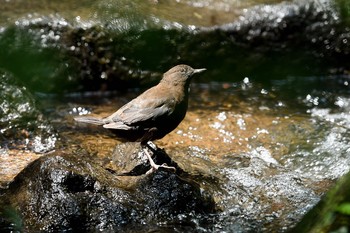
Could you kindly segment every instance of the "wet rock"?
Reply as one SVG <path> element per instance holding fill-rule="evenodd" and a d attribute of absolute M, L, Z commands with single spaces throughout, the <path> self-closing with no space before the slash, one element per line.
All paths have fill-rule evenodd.
<path fill-rule="evenodd" d="M 220 26 L 223 31 L 232 32 L 232 39 L 236 40 L 239 43 L 249 44 L 251 46 L 261 46 L 269 43 L 273 49 L 279 49 L 286 48 L 289 43 L 302 43 L 315 33 L 318 29 L 327 30 L 339 23 L 339 13 L 336 11 L 334 3 L 330 1 L 313 1 L 293 0 L 295 1 L 282 2 L 277 4 L 265 5 L 260 5 L 249 8 L 245 12 L 239 19 L 228 24 Z M 302 30 L 307 34 L 302 34 L 299 30 Z"/>
<path fill-rule="evenodd" d="M 55 147 L 58 140 L 58 136 L 54 128 L 40 109 L 40 105 L 30 91 L 19 82 L 16 76 L 7 71 L 0 69 L 0 92 L 1 96 L 0 103 L 0 127 L 1 131 L 0 136 L 0 187 L 5 187 L 27 164 L 46 153 L 52 151 Z"/>
<path fill-rule="evenodd" d="M 141 147 L 139 143 L 121 143 L 116 146 L 111 156 L 107 158 L 107 163 L 103 165 L 110 169 L 117 174 L 122 175 L 141 175 L 146 173 L 151 167 L 148 160 Z M 153 159 L 156 164 L 166 164 L 169 166 L 175 167 L 178 170 L 176 171 L 179 175 L 182 171 L 182 170 L 166 153 L 163 149 L 158 148 L 153 151 Z"/>
<path fill-rule="evenodd" d="M 0 69 L 1 84 L 0 82 L 0 92 L 2 97 L 0 101 L 0 122 L 1 134 L 0 147 L 7 149 L 10 148 L 20 148 L 29 149 L 37 153 L 41 153 L 49 151 L 55 147 L 55 143 L 57 139 L 57 136 L 53 128 L 45 118 L 38 108 L 35 99 L 27 89 L 19 84 L 13 75 Z"/>
<path fill-rule="evenodd" d="M 212 200 L 203 197 L 199 188 L 192 183 L 181 179 L 175 174 L 164 171 L 159 171 L 149 176 L 130 177 L 126 176 L 120 177 L 109 172 L 95 163 L 82 158 L 66 155 L 62 156 L 53 155 L 38 159 L 32 163 L 18 175 L 2 195 L 0 226 L 14 229 L 23 227 L 22 230 L 29 231 L 43 230 L 48 232 L 77 230 L 82 231 L 127 231 L 142 225 L 147 224 L 156 229 L 159 223 L 165 221 L 172 221 L 179 215 L 187 213 L 211 213 L 214 208 Z M 20 217 L 22 226 L 17 223 L 8 215 L 9 211 Z"/>
<path fill-rule="evenodd" d="M 255 6 L 247 9 L 239 18 L 239 19 L 227 24 L 214 27 L 218 33 L 224 33 L 231 41 L 241 49 L 237 50 L 249 58 L 239 65 L 244 67 L 256 62 L 254 67 L 254 71 L 250 76 L 255 76 L 257 72 L 266 78 L 274 76 L 287 75 L 292 73 L 295 75 L 304 75 L 328 72 L 333 68 L 338 69 L 348 69 L 348 66 L 342 57 L 348 57 L 349 49 L 348 38 L 344 40 L 342 38 L 349 36 L 349 28 L 345 26 L 340 18 L 338 10 L 333 1 L 300 1 L 286 1 L 276 4 L 260 6 Z M 266 72 L 265 66 L 269 66 L 276 62 L 288 69 L 286 73 L 278 69 L 270 69 Z M 312 68 L 304 69 L 300 67 L 303 63 L 311 64 Z M 326 69 L 319 69 L 320 66 L 327 67 Z M 249 48 L 249 53 L 243 48 Z M 245 70 L 248 74 L 252 70 Z"/>

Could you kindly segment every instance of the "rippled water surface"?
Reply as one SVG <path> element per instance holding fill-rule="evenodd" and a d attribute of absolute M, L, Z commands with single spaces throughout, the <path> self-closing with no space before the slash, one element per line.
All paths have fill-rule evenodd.
<path fill-rule="evenodd" d="M 175 130 L 156 143 L 183 169 L 182 178 L 194 181 L 205 194 L 213 198 L 218 212 L 202 215 L 184 214 L 174 215 L 174 220 L 156 223 L 155 231 L 164 228 L 180 232 L 190 229 L 199 232 L 282 232 L 292 228 L 311 207 L 315 205 L 335 181 L 350 170 L 350 78 L 346 63 L 349 29 L 345 23 L 335 24 L 341 15 L 331 8 L 332 1 L 321 1 L 309 5 L 302 1 L 217 1 L 213 0 L 145 1 L 108 0 L 90 1 L 27 1 L 11 0 L 0 3 L 0 72 L 1 76 L 0 123 L 0 185 L 4 188 L 30 162 L 40 157 L 53 153 L 69 154 L 81 158 L 87 157 L 104 168 L 114 170 L 118 164 L 114 157 L 116 148 L 124 146 L 103 128 L 77 124 L 72 117 L 87 115 L 103 117 L 110 114 L 159 80 L 162 74 L 174 64 L 186 63 L 197 68 L 207 67 L 207 71 L 194 79 L 190 94 L 189 108 L 185 119 Z M 299 16 L 306 17 L 298 23 Z"/>
<path fill-rule="evenodd" d="M 241 82 L 233 83 L 196 83 L 192 86 L 189 111 L 185 119 L 176 130 L 157 143 L 161 147 L 186 171 L 199 176 L 198 180 L 204 188 L 211 192 L 222 212 L 218 217 L 218 222 L 211 230 L 240 231 L 256 230 L 261 227 L 263 231 L 270 229 L 283 229 L 300 217 L 319 201 L 320 195 L 327 190 L 334 180 L 349 171 L 350 158 L 349 135 L 349 114 L 350 92 L 348 86 L 349 78 L 344 76 L 329 76 L 325 77 L 287 77 L 282 80 L 272 80 L 269 84 L 256 82 L 245 76 Z M 121 98 L 117 97 L 102 105 L 87 105 L 71 102 L 73 106 L 64 110 L 67 116 L 85 114 L 88 107 L 93 112 L 101 113 L 112 112 L 115 106 L 120 105 Z M 94 139 L 89 135 L 80 136 L 83 146 L 103 157 L 109 144 L 114 142 L 105 140 L 104 145 L 90 146 Z M 221 181 L 213 187 L 212 179 Z M 301 88 L 307 86 L 313 89 Z"/>
<path fill-rule="evenodd" d="M 241 13 L 243 9 L 259 4 L 268 4 L 281 2 L 277 0 L 256 0 L 244 1 L 240 0 L 228 1 L 206 0 L 196 1 L 159 1 L 155 0 L 139 1 L 133 1 L 119 0 L 117 1 L 103 0 L 96 1 L 86 0 L 78 2 L 72 1 L 51 1 L 47 0 L 41 1 L 37 1 L 33 0 L 29 1 L 12 0 L 3 2 L 0 7 L 2 13 L 0 17 L 0 26 L 24 17 L 34 18 L 38 16 L 53 15 L 58 14 L 65 18 L 69 21 L 83 24 L 113 22 L 116 24 L 128 24 L 125 18 L 135 18 L 136 21 L 140 21 L 140 18 L 146 16 L 156 23 L 160 20 L 165 20 L 171 22 L 176 22 L 179 27 L 183 24 L 199 26 L 212 26 L 218 24 L 228 23 L 237 18 Z M 115 26 L 122 28 L 122 25 Z"/>

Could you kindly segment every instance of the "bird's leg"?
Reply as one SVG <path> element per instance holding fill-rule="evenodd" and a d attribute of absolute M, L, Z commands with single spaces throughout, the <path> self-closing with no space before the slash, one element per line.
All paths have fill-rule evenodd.
<path fill-rule="evenodd" d="M 143 150 L 147 157 L 150 163 L 151 167 L 151 169 L 150 170 L 146 172 L 146 174 L 150 174 L 154 172 L 160 168 L 160 167 L 171 170 L 174 172 L 176 172 L 176 171 L 175 167 L 167 166 L 166 164 L 158 165 L 155 163 L 151 156 L 147 147 L 147 144 L 142 144 L 142 146 Z"/>
<path fill-rule="evenodd" d="M 159 166 L 160 165 L 155 164 L 155 163 L 152 158 L 149 152 L 147 147 L 143 147 L 143 150 L 147 157 L 150 163 L 151 167 L 152 168 L 148 171 L 147 172 L 146 174 L 149 174 L 155 171 L 156 170 L 158 170 Z"/>
<path fill-rule="evenodd" d="M 148 141 L 146 144 L 148 148 L 152 150 L 154 152 L 155 150 L 156 152 L 158 148 L 156 144 L 155 145 L 152 141 Z"/>

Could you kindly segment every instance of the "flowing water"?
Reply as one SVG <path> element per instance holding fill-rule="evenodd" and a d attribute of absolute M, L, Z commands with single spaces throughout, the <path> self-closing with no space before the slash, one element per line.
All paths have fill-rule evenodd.
<path fill-rule="evenodd" d="M 111 113 L 160 79 L 161 75 L 174 64 L 185 62 L 197 68 L 207 67 L 207 71 L 192 81 L 188 114 L 178 128 L 156 143 L 184 170 L 186 178 L 193 180 L 215 201 L 217 212 L 204 215 L 175 215 L 172 221 L 158 222 L 157 227 L 179 232 L 193 231 L 200 232 L 277 232 L 286 231 L 296 224 L 309 209 L 315 205 L 336 180 L 350 170 L 350 77 L 342 55 L 346 59 L 348 27 L 344 26 L 344 33 L 336 39 L 332 39 L 339 29 L 335 27 L 323 35 L 308 35 L 306 39 L 289 28 L 276 39 L 270 33 L 295 24 L 293 15 L 304 1 L 215 1 L 211 0 L 195 1 L 83 1 L 78 3 L 70 1 L 11 1 L 0 3 L 0 71 L 1 78 L 0 93 L 3 97 L 0 101 L 0 184 L 5 190 L 10 181 L 30 162 L 55 150 L 81 157 L 87 156 L 104 167 L 113 170 L 117 163 L 112 156 L 117 145 L 123 145 L 102 129 L 77 125 L 72 118 L 78 115 L 94 114 L 102 117 Z M 336 13 L 326 11 L 311 18 L 321 18 L 324 22 L 304 26 L 307 30 L 325 28 L 341 16 Z M 331 1 L 317 1 L 304 9 L 316 7 L 318 11 L 335 3 Z M 293 38 L 304 38 L 295 43 Z"/>
<path fill-rule="evenodd" d="M 286 230 L 319 201 L 320 197 L 335 180 L 350 170 L 349 145 L 349 102 L 350 92 L 348 87 L 349 77 L 343 76 L 328 76 L 326 77 L 287 77 L 283 80 L 273 80 L 268 84 L 262 84 L 246 77 L 242 81 L 234 83 L 196 83 L 192 85 L 189 111 L 183 123 L 173 132 L 156 143 L 161 147 L 186 171 L 193 175 L 198 183 L 213 196 L 221 213 L 215 216 L 216 222 L 202 232 L 222 231 L 226 232 L 269 231 L 273 229 Z M 80 135 L 86 131 L 80 131 L 73 135 L 70 127 L 63 135 L 67 133 L 84 148 L 103 158 L 112 154 L 111 149 L 116 142 L 105 137 L 103 131 L 97 138 L 94 129 L 90 129 L 88 134 Z M 63 114 L 69 119 L 71 115 L 84 115 L 91 112 L 103 115 L 113 111 L 114 107 L 122 105 L 125 100 L 119 96 L 111 98 L 106 102 L 95 105 L 81 104 L 82 99 L 70 99 L 70 107 L 62 105 Z M 202 217 L 193 217 L 192 221 L 204 221 Z M 196 231 L 203 228 L 202 224 L 197 223 Z M 137 92 L 125 98 L 132 98 Z M 89 102 L 85 96 L 82 100 Z"/>

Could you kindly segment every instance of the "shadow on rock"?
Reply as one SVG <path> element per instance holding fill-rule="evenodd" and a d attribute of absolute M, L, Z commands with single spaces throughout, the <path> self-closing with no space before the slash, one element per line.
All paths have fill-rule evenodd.
<path fill-rule="evenodd" d="M 59 231 L 82 231 L 87 232 L 102 231 L 137 232 L 140 226 L 144 229 L 146 224 L 149 230 L 158 230 L 162 228 L 160 222 L 166 222 L 190 227 L 186 230 L 196 230 L 197 225 L 193 223 L 193 218 L 184 218 L 189 215 L 198 216 L 214 212 L 214 203 L 211 197 L 203 195 L 198 185 L 193 182 L 181 179 L 178 175 L 165 170 L 160 170 L 150 175 L 130 176 L 118 176 L 108 171 L 96 163 L 85 158 L 69 155 L 57 155 L 57 154 L 40 158 L 30 164 L 21 172 L 1 195 L 0 220 L 0 229 L 9 231 L 13 230 L 54 232 Z"/>

